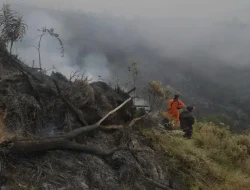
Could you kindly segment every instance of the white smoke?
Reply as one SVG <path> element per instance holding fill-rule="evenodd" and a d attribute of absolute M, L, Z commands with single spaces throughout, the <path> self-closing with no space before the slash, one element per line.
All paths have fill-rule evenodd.
<path fill-rule="evenodd" d="M 101 79 L 105 81 L 106 80 L 110 79 L 110 72 L 108 68 L 109 68 L 109 63 L 105 55 L 98 53 L 89 53 L 91 54 L 87 54 L 86 57 L 83 57 L 82 62 L 83 62 L 81 65 L 85 66 L 83 67 L 86 71 L 88 76 L 92 78 L 95 80 Z"/>
<path fill-rule="evenodd" d="M 126 79 L 126 65 L 135 60 L 139 60 L 142 64 L 140 66 L 141 75 L 147 76 L 147 80 L 155 79 L 163 81 L 166 74 L 164 71 L 171 70 L 170 66 L 163 61 L 169 58 L 175 59 L 184 66 L 186 62 L 199 63 L 206 62 L 206 57 L 213 57 L 215 61 L 220 61 L 224 64 L 238 65 L 249 64 L 249 40 L 250 26 L 240 19 L 234 19 L 233 15 L 225 19 L 215 18 L 211 19 L 189 18 L 178 17 L 157 19 L 149 19 L 141 18 L 128 21 L 122 18 L 117 18 L 101 14 L 94 15 L 77 12 L 52 11 L 24 8 L 24 17 L 29 27 L 27 35 L 23 42 L 16 47 L 21 56 L 27 63 L 31 64 L 34 59 L 37 67 L 38 61 L 38 56 L 36 50 L 28 45 L 37 45 L 37 39 L 32 40 L 38 33 L 37 29 L 45 26 L 48 28 L 54 28 L 55 32 L 59 33 L 65 48 L 65 56 L 61 59 L 58 41 L 47 36 L 43 38 L 42 45 L 42 63 L 44 68 L 50 69 L 53 65 L 59 69 L 64 75 L 68 76 L 72 72 L 71 65 L 75 69 L 83 69 L 96 79 L 100 76 L 104 80 L 113 80 L 114 76 L 121 76 Z M 196 55 L 205 54 L 204 58 L 196 60 Z M 85 44 L 89 50 L 84 52 Z"/>

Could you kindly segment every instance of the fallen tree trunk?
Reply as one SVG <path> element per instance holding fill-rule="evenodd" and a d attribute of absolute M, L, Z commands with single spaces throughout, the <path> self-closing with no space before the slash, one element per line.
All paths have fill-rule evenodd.
<path fill-rule="evenodd" d="M 12 153 L 25 153 L 38 152 L 52 150 L 58 149 L 62 149 L 67 146 L 67 143 L 71 142 L 64 138 L 48 138 L 46 139 L 29 140 L 17 141 L 11 142 L 11 145 L 9 151 Z"/>
<path fill-rule="evenodd" d="M 76 143 L 72 142 L 67 139 L 63 138 L 52 138 L 50 139 L 31 140 L 29 141 L 20 141 L 12 142 L 12 144 L 9 150 L 8 149 L 9 153 L 14 154 L 25 154 L 35 152 L 41 152 L 55 150 L 69 150 L 78 151 L 99 156 L 109 156 L 113 154 L 117 149 L 106 150 L 102 150 L 97 148 Z"/>
<path fill-rule="evenodd" d="M 120 109 L 132 99 L 133 98 L 130 98 L 124 102 L 119 106 L 113 110 L 111 111 L 106 115 L 99 121 L 96 124 L 79 128 L 72 131 L 63 135 L 56 137 L 47 138 L 30 140 L 12 141 L 5 141 L 0 144 L 0 151 L 2 151 L 5 153 L 9 153 L 13 154 L 20 153 L 24 153 L 41 152 L 53 150 L 72 150 L 79 151 L 99 156 L 108 156 L 113 154 L 117 149 L 109 150 L 103 150 L 92 147 L 81 145 L 83 144 L 74 143 L 70 140 L 86 132 L 94 130 L 100 127 L 101 123 L 108 117 Z"/>

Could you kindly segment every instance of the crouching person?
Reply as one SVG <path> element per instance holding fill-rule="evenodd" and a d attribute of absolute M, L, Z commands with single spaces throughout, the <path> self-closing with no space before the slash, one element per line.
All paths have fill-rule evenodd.
<path fill-rule="evenodd" d="M 194 108 L 193 106 L 188 106 L 185 111 L 181 112 L 180 117 L 180 126 L 184 133 L 185 133 L 183 137 L 187 138 L 191 138 L 193 133 L 193 126 L 195 119 L 193 115 L 192 116 L 192 112 Z"/>

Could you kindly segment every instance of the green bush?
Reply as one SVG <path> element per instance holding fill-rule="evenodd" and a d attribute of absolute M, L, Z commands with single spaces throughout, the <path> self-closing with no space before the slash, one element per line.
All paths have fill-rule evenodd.
<path fill-rule="evenodd" d="M 245 190 L 250 189 L 250 135 L 239 135 L 233 134 L 226 128 L 219 127 L 215 124 L 211 122 L 203 122 L 195 124 L 194 129 L 194 134 L 192 140 L 186 140 L 180 135 L 173 133 L 167 133 L 163 134 L 150 130 L 143 130 L 142 134 L 148 137 L 152 138 L 154 147 L 165 155 L 171 158 L 171 164 L 168 161 L 168 166 L 172 165 L 172 170 L 181 174 L 186 181 L 189 188 L 192 189 L 196 189 L 203 188 L 201 189 L 226 190 Z"/>
<path fill-rule="evenodd" d="M 234 120 L 228 116 L 224 114 L 209 114 L 207 115 L 206 115 L 201 118 L 201 122 L 212 122 L 218 126 L 231 126 L 229 127 L 233 126 L 234 122 Z"/>

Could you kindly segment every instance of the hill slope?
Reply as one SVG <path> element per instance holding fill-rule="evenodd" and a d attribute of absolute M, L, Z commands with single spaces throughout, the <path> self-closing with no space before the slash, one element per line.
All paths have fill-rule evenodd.
<path fill-rule="evenodd" d="M 170 189 L 174 187 L 178 190 L 192 189 L 245 190 L 250 189 L 250 146 L 249 135 L 236 135 L 231 133 L 225 128 L 221 128 L 211 123 L 196 123 L 193 140 L 184 140 L 178 131 L 167 131 L 157 124 L 161 121 L 151 114 L 131 121 L 134 116 L 132 106 L 128 104 L 115 114 L 111 115 L 100 127 L 81 135 L 74 139 L 73 145 L 60 140 L 70 133 L 86 127 L 75 110 L 77 110 L 84 116 L 85 122 L 92 124 L 96 122 L 108 112 L 118 106 L 130 96 L 119 89 L 113 89 L 103 82 L 89 84 L 86 80 L 70 82 L 59 73 L 54 73 L 50 76 L 41 74 L 34 69 L 28 67 L 7 53 L 6 50 L 2 50 L 0 56 L 1 75 L 0 114 L 0 161 L 1 165 L 0 178 L 0 186 L 9 189 L 158 189 Z M 63 143 L 63 144 L 41 147 L 38 142 L 46 142 L 52 139 Z M 55 94 L 55 88 L 48 85 L 53 83 L 53 79 L 63 91 Z M 27 148 L 18 149 L 22 142 L 28 144 L 31 149 Z"/>
<path fill-rule="evenodd" d="M 118 89 L 114 89 L 102 82 L 90 83 L 84 79 L 69 81 L 59 73 L 54 73 L 50 76 L 41 73 L 32 68 L 28 67 L 2 49 L 0 53 L 0 60 L 1 71 L 0 87 L 1 91 L 0 100 L 0 187 L 8 189 L 103 189 L 169 189 L 169 180 L 173 181 L 177 189 L 187 189 L 178 175 L 173 176 L 169 170 L 158 161 L 157 154 L 145 141 L 144 137 L 135 130 L 130 129 L 134 125 L 129 125 L 134 116 L 131 99 L 128 94 Z M 109 117 L 99 124 L 96 123 L 108 113 Z M 107 113 L 116 108 L 120 110 Z"/>
<path fill-rule="evenodd" d="M 182 175 L 190 189 L 194 190 L 198 189 L 211 190 L 209 189 L 218 190 L 245 190 L 250 189 L 250 138 L 249 134 L 243 135 L 238 135 L 232 134 L 225 128 L 220 128 L 212 123 L 197 123 L 194 132 L 194 136 L 192 140 L 186 140 L 182 138 L 182 136 L 175 133 L 166 132 L 162 133 L 156 130 L 148 130 L 142 129 L 142 132 L 146 137 L 151 138 L 154 146 L 163 156 L 163 161 L 167 160 L 167 158 L 171 158 L 171 161 L 167 161 L 166 165 L 172 164 L 172 170 L 176 173 Z"/>

